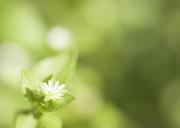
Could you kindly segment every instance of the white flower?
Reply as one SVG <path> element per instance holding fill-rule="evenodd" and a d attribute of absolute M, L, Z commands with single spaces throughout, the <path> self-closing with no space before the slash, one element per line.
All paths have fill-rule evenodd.
<path fill-rule="evenodd" d="M 57 82 L 50 80 L 49 79 L 48 83 L 42 83 L 40 87 L 40 91 L 45 95 L 45 100 L 49 100 L 60 99 L 66 92 L 67 91 L 65 87 L 65 84 L 59 84 L 59 81 L 55 81 Z"/>

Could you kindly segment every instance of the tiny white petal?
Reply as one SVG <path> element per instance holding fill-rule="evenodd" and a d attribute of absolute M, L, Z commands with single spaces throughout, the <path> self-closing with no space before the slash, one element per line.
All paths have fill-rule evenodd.
<path fill-rule="evenodd" d="M 65 84 L 59 84 L 59 81 L 57 81 L 55 82 L 50 80 L 46 83 L 41 84 L 40 89 L 43 94 L 44 92 L 44 94 L 46 98 L 44 99 L 58 99 L 62 97 L 66 92 Z"/>

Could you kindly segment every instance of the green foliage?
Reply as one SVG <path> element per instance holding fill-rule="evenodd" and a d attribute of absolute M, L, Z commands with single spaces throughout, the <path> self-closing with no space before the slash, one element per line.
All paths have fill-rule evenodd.
<path fill-rule="evenodd" d="M 36 106 L 39 110 L 40 111 L 53 111 L 66 105 L 74 100 L 74 97 L 67 93 L 66 93 L 59 99 L 54 99 L 46 101 L 45 98 L 46 95 L 44 94 L 40 91 L 41 87 L 40 87 L 42 83 L 41 82 L 41 81 L 35 83 L 41 83 L 35 87 L 32 85 L 28 83 L 32 83 L 30 79 L 28 78 L 30 77 L 29 73 L 26 72 L 28 71 L 22 71 L 22 78 L 23 78 L 22 82 L 25 87 L 26 87 L 25 89 L 24 96 L 30 101 L 34 104 L 38 106 Z M 55 77 L 51 75 L 47 77 L 50 78 L 52 79 L 50 80 L 55 80 Z M 44 83 L 46 81 L 48 81 L 47 78 L 44 81 L 43 79 Z M 66 89 L 67 91 L 67 86 Z"/>
<path fill-rule="evenodd" d="M 73 101 L 74 99 L 74 97 L 67 93 L 65 93 L 65 95 L 58 100 L 54 100 L 46 101 L 45 99 L 45 95 L 40 92 L 41 81 L 37 82 L 36 83 L 40 83 L 39 84 L 39 88 L 38 85 L 35 87 L 34 88 L 33 84 L 31 88 L 31 84 L 28 83 L 32 83 L 30 79 L 28 78 L 30 77 L 29 73 L 26 72 L 28 71 L 22 71 L 22 82 L 25 87 L 26 87 L 25 90 L 24 96 L 30 100 L 32 102 L 40 106 L 40 108 L 43 108 L 43 110 L 48 111 L 53 111 L 55 108 L 55 110 L 62 107 L 67 104 Z M 50 75 L 44 80 L 43 81 L 43 82 L 48 81 L 48 79 L 47 78 L 49 78 L 52 80 L 56 80 L 56 78 L 54 76 Z M 67 87 L 66 88 L 67 90 Z"/>
<path fill-rule="evenodd" d="M 74 100 L 74 97 L 67 93 L 67 94 L 64 95 L 61 99 L 55 100 L 51 100 L 45 101 L 43 100 L 42 102 L 38 102 L 39 108 L 40 111 L 45 112 L 50 112 L 55 111 L 61 108 L 70 103 Z"/>
<path fill-rule="evenodd" d="M 32 114 L 26 113 L 28 114 L 20 113 L 21 114 L 17 115 L 16 120 L 15 124 L 16 122 L 15 128 L 25 128 L 23 127 L 30 128 L 36 128 L 37 122 L 37 121 L 33 116 Z"/>
<path fill-rule="evenodd" d="M 59 81 L 63 83 L 69 84 L 69 83 L 71 79 L 72 74 L 74 71 L 77 61 L 77 50 L 73 48 L 66 51 L 61 51 L 63 52 L 58 53 L 58 55 L 56 55 L 43 59 L 37 63 L 37 64 L 32 67 L 32 75 L 33 75 L 35 79 L 39 80 L 43 80 L 42 79 L 46 81 L 48 80 L 48 77 L 52 77 L 52 75 L 56 76 Z"/>
<path fill-rule="evenodd" d="M 75 98 L 73 96 L 69 94 L 68 87 L 67 83 L 68 84 L 70 83 L 70 79 L 75 68 L 77 60 L 77 51 L 70 49 L 68 49 L 62 52 L 50 57 L 45 58 L 40 61 L 35 65 L 28 70 L 26 69 L 22 70 L 21 75 L 21 83 L 23 91 L 23 95 L 30 101 L 32 109 L 26 111 L 28 111 L 27 113 L 21 112 L 20 113 L 16 118 L 16 128 L 20 128 L 24 126 L 23 122 L 26 123 L 32 123 L 33 125 L 28 127 L 33 128 L 37 127 L 40 128 L 44 128 L 48 127 L 55 128 L 59 128 L 63 125 L 61 123 L 57 117 L 51 117 L 53 116 L 48 117 L 44 115 L 46 113 L 56 111 L 68 104 L 72 102 Z"/>
<path fill-rule="evenodd" d="M 23 127 L 30 128 L 60 128 L 62 127 L 62 123 L 60 119 L 58 119 L 60 118 L 52 114 L 45 114 L 38 118 L 38 120 L 30 113 L 25 113 L 21 112 L 23 113 L 19 113 L 16 118 L 16 126 L 14 127 L 19 128 L 25 128 Z"/>
<path fill-rule="evenodd" d="M 16 118 L 16 128 L 21 128 L 25 126 L 26 125 L 30 128 L 35 128 L 37 124 L 35 123 L 39 120 L 37 128 L 44 128 L 48 127 L 55 128 L 60 128 L 61 126 L 61 122 L 56 118 L 58 117 L 49 118 L 45 116 L 43 116 L 44 113 L 49 112 L 57 111 L 59 109 L 70 103 L 74 100 L 74 97 L 69 94 L 68 92 L 68 88 L 63 85 L 59 83 L 54 75 L 50 75 L 40 81 L 36 81 L 39 79 L 35 79 L 33 75 L 27 70 L 23 70 L 21 74 L 22 80 L 22 86 L 24 95 L 32 104 L 32 111 L 28 111 L 28 113 L 23 113 L 23 115 L 20 113 Z M 57 94 L 57 88 L 61 89 L 65 89 L 64 90 L 62 94 Z M 64 71 L 67 78 L 69 74 L 66 73 L 70 71 L 67 67 Z M 47 99 L 46 97 L 50 97 L 50 100 L 49 98 Z M 53 65 L 49 65 L 47 66 L 51 66 Z M 60 96 L 57 98 L 55 97 Z M 29 123 L 32 125 L 27 124 Z M 60 90 L 59 93 L 61 93 Z M 52 97 L 54 96 L 55 98 Z M 33 117 L 31 116 L 34 115 Z"/>
<path fill-rule="evenodd" d="M 33 89 L 34 88 L 36 84 L 31 77 L 30 72 L 29 71 L 24 69 L 24 70 L 21 71 L 21 82 L 22 88 L 26 90 L 26 88 Z"/>
<path fill-rule="evenodd" d="M 102 127 L 123 128 L 180 128 L 180 90 L 179 86 L 180 58 L 180 37 L 180 27 L 178 27 L 180 22 L 180 0 L 88 0 L 34 0 L 30 1 L 24 0 L 0 0 L 0 102 L 0 127 L 5 128 L 10 128 L 13 117 L 17 111 L 26 108 L 31 114 L 23 113 L 17 120 L 18 127 L 23 127 L 23 121 L 27 127 L 34 124 L 33 120 L 41 120 L 45 113 L 53 112 L 62 118 L 64 128 L 98 128 Z M 59 99 L 50 100 L 52 95 L 45 95 L 40 87 L 43 82 L 47 83 L 52 77 L 56 77 L 60 84 L 65 84 L 67 89 L 72 83 L 71 90 L 77 99 L 76 103 L 71 105 L 64 109 L 60 109 L 74 100 L 68 91 Z M 52 43 L 55 40 L 49 40 L 49 36 L 53 29 L 60 28 L 62 33 L 54 36 L 58 38 L 64 36 L 63 30 L 70 33 L 72 38 L 72 44 L 60 44 L 62 40 L 56 44 Z M 73 45 L 77 43 L 80 52 L 79 66 L 72 82 L 71 79 L 77 60 L 77 52 Z M 22 69 L 29 69 L 22 72 L 22 78 L 21 83 L 24 95 L 29 102 L 23 99 L 19 82 L 19 74 Z M 48 121 L 52 122 L 53 115 L 47 117 L 45 123 L 40 127 L 46 127 Z M 107 107 L 106 102 L 113 106 L 111 110 L 103 109 Z M 119 125 L 120 121 L 125 125 Z M 55 47 L 57 46 L 63 46 L 63 48 Z M 118 117 L 123 114 L 122 118 Z"/>
<path fill-rule="evenodd" d="M 38 123 L 37 128 L 62 128 L 62 123 L 60 119 L 54 115 L 44 114 L 46 115 L 44 115 L 40 118 Z"/>

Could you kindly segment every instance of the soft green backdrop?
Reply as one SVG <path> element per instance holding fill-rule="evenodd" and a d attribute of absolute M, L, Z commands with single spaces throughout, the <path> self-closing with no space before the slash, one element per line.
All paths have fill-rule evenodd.
<path fill-rule="evenodd" d="M 71 85 L 71 91 L 76 98 L 76 101 L 56 113 L 63 122 L 63 128 L 180 128 L 180 31 L 180 0 L 0 0 L 0 128 L 11 128 L 15 112 L 29 107 L 28 101 L 23 98 L 19 81 L 20 77 L 19 73 L 23 68 L 32 67 L 47 58 L 52 56 L 57 53 L 63 53 L 67 42 L 71 41 L 72 45 L 79 48 L 79 60 Z M 50 41 L 54 36 L 49 36 L 53 30 L 59 30 L 64 44 L 56 47 L 56 43 L 52 45 Z M 66 64 L 66 55 L 61 61 L 51 65 L 50 69 L 60 70 L 62 65 Z M 40 65 L 39 72 L 41 74 L 47 73 L 45 60 L 45 64 Z"/>

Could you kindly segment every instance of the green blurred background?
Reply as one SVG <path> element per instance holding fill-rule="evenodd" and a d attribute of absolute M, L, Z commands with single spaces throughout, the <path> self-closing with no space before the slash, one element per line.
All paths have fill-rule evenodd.
<path fill-rule="evenodd" d="M 14 116 L 17 111 L 29 107 L 28 101 L 23 98 L 19 81 L 20 77 L 19 73 L 23 68 L 32 67 L 46 58 L 62 52 L 70 45 L 76 45 L 79 49 L 79 58 L 76 70 L 71 85 L 71 91 L 76 98 L 75 102 L 62 109 L 55 113 L 60 117 L 63 123 L 63 128 L 180 128 L 180 31 L 180 0 L 0 0 L 0 128 L 11 128 Z M 55 66 L 50 68 L 56 68 L 56 64 Z"/>

